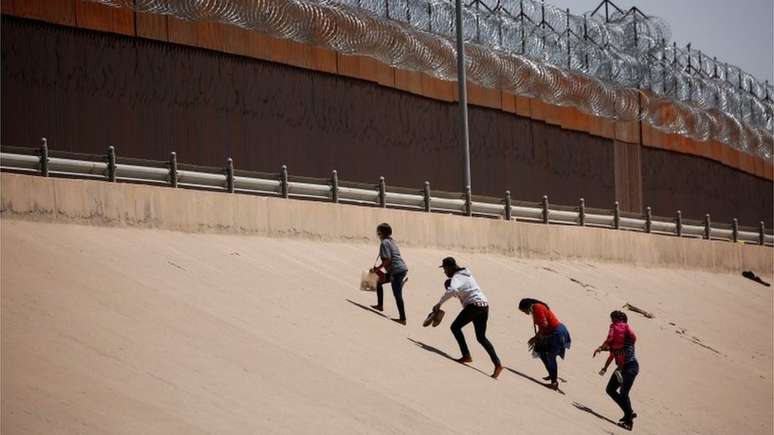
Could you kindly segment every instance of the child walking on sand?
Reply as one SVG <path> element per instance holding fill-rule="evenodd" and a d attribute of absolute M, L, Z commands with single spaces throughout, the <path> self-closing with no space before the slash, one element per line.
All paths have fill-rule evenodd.
<path fill-rule="evenodd" d="M 625 340 L 628 334 L 633 334 L 628 324 L 628 320 L 626 314 L 620 311 L 613 311 L 611 314 L 611 323 L 609 330 L 608 337 L 599 349 L 604 350 L 609 350 L 609 355 L 603 367 L 599 373 L 601 376 L 605 374 L 612 361 L 615 360 L 617 369 L 623 367 L 624 363 L 624 352 Z M 620 376 L 620 371 L 618 371 L 617 376 Z"/>
<path fill-rule="evenodd" d="M 630 431 L 633 427 L 633 421 L 638 415 L 633 411 L 629 394 L 639 371 L 639 365 L 635 355 L 635 349 L 636 335 L 629 325 L 626 314 L 620 311 L 613 311 L 610 315 L 612 323 L 609 330 L 607 339 L 594 352 L 593 357 L 604 350 L 610 350 L 610 355 L 607 362 L 600 375 L 604 373 L 611 360 L 615 358 L 617 367 L 614 374 L 609 380 L 606 390 L 607 394 L 615 401 L 624 413 L 618 425 Z"/>

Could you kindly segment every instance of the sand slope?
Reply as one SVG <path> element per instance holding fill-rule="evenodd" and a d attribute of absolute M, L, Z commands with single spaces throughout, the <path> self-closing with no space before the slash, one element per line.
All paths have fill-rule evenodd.
<path fill-rule="evenodd" d="M 358 275 L 376 255 L 377 246 L 286 239 L 96 227 L 2 219 L 2 432 L 7 433 L 482 433 L 573 434 L 623 433 L 606 419 L 617 420 L 621 411 L 603 394 L 607 379 L 595 374 L 604 361 L 590 356 L 607 331 L 607 312 L 629 302 L 657 314 L 654 320 L 631 314 L 631 323 L 639 335 L 637 350 L 642 370 L 632 394 L 638 417 L 636 434 L 771 434 L 773 429 L 772 290 L 738 276 L 603 264 L 525 260 L 482 254 L 457 254 L 460 262 L 470 267 L 491 301 L 489 335 L 508 370 L 497 382 L 487 377 L 492 367 L 469 327 L 467 336 L 475 361 L 471 367 L 458 366 L 442 354 L 458 357 L 458 349 L 447 327 L 460 308 L 455 300 L 446 304 L 449 317 L 438 329 L 420 327 L 421 320 L 440 295 L 443 276 L 435 266 L 450 252 L 430 249 L 404 249 L 411 276 L 405 292 L 410 325 L 405 328 L 360 307 L 374 302 L 375 296 L 357 291 Z M 547 300 L 571 331 L 574 343 L 566 361 L 559 362 L 565 396 L 544 388 L 534 382 L 545 374 L 541 364 L 528 354 L 524 344 L 532 329 L 528 318 L 517 311 L 514 302 L 525 295 Z M 395 315 L 394 301 L 387 291 L 387 314 Z"/>

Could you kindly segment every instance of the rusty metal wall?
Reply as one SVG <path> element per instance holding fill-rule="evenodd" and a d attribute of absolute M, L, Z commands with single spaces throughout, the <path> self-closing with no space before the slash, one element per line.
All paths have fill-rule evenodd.
<path fill-rule="evenodd" d="M 772 228 L 774 211 L 774 183 L 734 169 L 711 160 L 658 149 L 643 147 L 641 156 L 642 160 L 642 183 L 644 204 L 652 206 L 654 215 L 673 216 L 679 208 L 685 216 L 695 219 L 703 219 L 705 213 L 709 213 L 713 222 L 730 223 L 734 217 L 739 219 L 740 225 L 757 226 L 760 221 L 764 221 L 768 229 Z"/>
<path fill-rule="evenodd" d="M 457 140 L 457 104 L 440 102 L 355 79 L 321 73 L 191 47 L 41 23 L 2 16 L 2 127 L 0 141 L 4 145 L 35 146 L 42 135 L 49 139 L 50 148 L 100 154 L 109 145 L 116 145 L 119 155 L 163 160 L 174 150 L 181 162 L 216 166 L 233 156 L 236 168 L 275 172 L 285 163 L 292 174 L 325 177 L 336 168 L 342 180 L 374 182 L 383 174 L 390 185 L 419 188 L 428 179 L 433 189 L 461 191 L 462 161 Z M 537 201 L 547 193 L 552 203 L 573 205 L 583 196 L 588 206 L 610 208 L 615 198 L 614 148 L 612 140 L 567 130 L 496 110 L 470 107 L 473 188 L 476 194 L 498 196 L 511 189 L 513 199 Z M 643 152 L 643 189 L 644 204 L 653 206 L 657 212 L 674 208 L 668 195 L 647 193 L 650 185 L 659 191 L 658 180 L 669 185 L 669 177 L 646 173 L 646 160 Z M 770 188 L 772 183 L 741 174 L 725 189 Z M 704 197 L 687 195 L 679 200 L 684 211 L 699 217 L 704 214 Z M 750 206 L 750 216 L 767 213 L 759 207 Z M 713 184 L 712 173 L 698 173 L 708 183 Z M 714 207 L 731 210 L 721 198 Z M 677 155 L 690 162 L 703 159 Z"/>
<path fill-rule="evenodd" d="M 2 38 L 2 144 L 34 146 L 42 135 L 48 137 L 51 148 L 93 153 L 102 153 L 107 145 L 114 144 L 121 155 L 165 160 L 170 151 L 176 151 L 181 162 L 220 166 L 230 155 L 239 169 L 275 171 L 285 163 L 293 174 L 326 177 L 334 167 L 345 180 L 375 182 L 382 174 L 390 185 L 419 187 L 428 179 L 433 189 L 460 191 L 462 177 L 457 135 L 457 106 L 378 86 L 373 83 L 193 48 L 128 37 L 61 27 L 4 16 Z M 592 205 L 608 207 L 613 201 L 612 148 L 609 140 L 571 132 L 494 110 L 473 107 L 470 114 L 474 193 L 500 196 L 509 188 L 514 198 L 538 201 L 543 194 L 549 194 L 552 202 L 574 204 L 581 195 Z"/>

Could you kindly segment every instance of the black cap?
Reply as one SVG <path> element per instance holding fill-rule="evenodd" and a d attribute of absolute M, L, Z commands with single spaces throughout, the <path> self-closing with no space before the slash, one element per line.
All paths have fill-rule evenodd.
<path fill-rule="evenodd" d="M 452 257 L 447 257 L 442 260 L 442 265 L 438 267 L 444 268 L 442 267 L 449 267 L 456 270 L 456 269 L 460 269 L 456 262 L 456 260 Z"/>

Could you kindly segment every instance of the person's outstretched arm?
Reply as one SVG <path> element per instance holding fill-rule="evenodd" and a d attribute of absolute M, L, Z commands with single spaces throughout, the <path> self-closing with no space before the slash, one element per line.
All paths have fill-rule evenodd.
<path fill-rule="evenodd" d="M 440 309 L 443 303 L 449 299 L 458 295 L 460 285 L 459 281 L 453 278 L 447 281 L 446 289 L 444 293 L 437 304 L 432 309 L 436 310 Z"/>
<path fill-rule="evenodd" d="M 598 348 L 596 348 L 593 354 L 593 357 L 596 357 L 597 354 L 606 350 L 609 350 L 609 345 L 607 344 L 607 340 L 601 344 Z"/>

